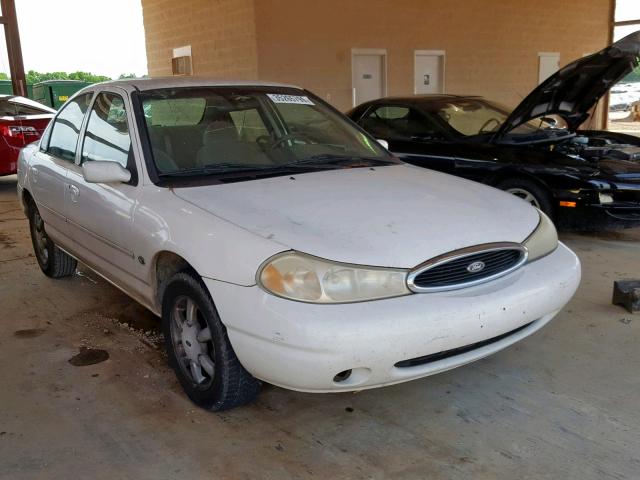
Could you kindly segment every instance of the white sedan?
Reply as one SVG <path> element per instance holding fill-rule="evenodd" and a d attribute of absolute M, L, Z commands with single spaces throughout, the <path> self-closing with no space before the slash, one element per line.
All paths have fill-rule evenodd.
<path fill-rule="evenodd" d="M 554 227 L 544 214 L 512 195 L 472 182 L 404 164 L 341 114 L 305 89 L 278 84 L 218 82 L 192 78 L 117 81 L 91 86 L 77 93 L 58 113 L 39 142 L 23 149 L 19 163 L 18 193 L 29 219 L 36 257 L 43 272 L 52 278 L 74 274 L 78 259 L 162 318 L 169 360 L 188 396 L 199 405 L 216 411 L 247 403 L 258 393 L 260 380 L 291 389 L 309 392 L 351 391 L 383 386 L 423 377 L 477 360 L 502 349 L 542 328 L 572 298 L 581 277 L 577 256 L 559 242 Z"/>

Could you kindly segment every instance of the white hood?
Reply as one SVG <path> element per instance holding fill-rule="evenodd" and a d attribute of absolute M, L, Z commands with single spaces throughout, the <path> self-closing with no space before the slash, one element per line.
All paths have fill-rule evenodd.
<path fill-rule="evenodd" d="M 358 264 L 404 268 L 411 268 L 435 256 L 465 247 L 492 242 L 521 242 L 531 234 L 539 222 L 538 213 L 528 204 L 514 196 L 484 185 L 437 172 L 407 165 L 387 166 L 388 167 L 342 169 L 218 185 L 174 189 L 177 196 L 211 213 L 251 232 L 282 245 L 282 250 L 292 249 L 332 260 Z"/>

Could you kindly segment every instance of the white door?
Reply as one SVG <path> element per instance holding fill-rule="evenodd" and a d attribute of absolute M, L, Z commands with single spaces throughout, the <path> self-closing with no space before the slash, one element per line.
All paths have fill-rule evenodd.
<path fill-rule="evenodd" d="M 439 94 L 444 93 L 444 53 L 430 53 L 417 51 L 415 55 L 414 84 L 414 94 Z"/>
<path fill-rule="evenodd" d="M 116 283 L 140 292 L 142 288 L 139 281 L 135 276 L 139 266 L 132 248 L 131 231 L 134 210 L 140 190 L 137 179 L 137 170 L 130 139 L 128 114 L 123 92 L 103 91 L 96 96 L 89 114 L 83 137 L 80 141 L 80 165 L 76 164 L 69 167 L 67 178 L 69 186 L 67 200 L 67 217 L 70 235 L 80 257 Z M 108 184 L 86 182 L 83 177 L 81 164 L 92 161 L 110 161 L 118 163 L 132 173 L 132 180 L 127 183 Z"/>
<path fill-rule="evenodd" d="M 539 53 L 539 85 L 552 75 L 559 69 L 560 53 L 551 52 L 549 53 Z"/>
<path fill-rule="evenodd" d="M 383 97 L 385 93 L 385 63 L 384 54 L 380 53 L 354 53 L 352 59 L 352 84 L 354 91 L 353 99 L 355 106 L 367 101 L 377 99 Z"/>

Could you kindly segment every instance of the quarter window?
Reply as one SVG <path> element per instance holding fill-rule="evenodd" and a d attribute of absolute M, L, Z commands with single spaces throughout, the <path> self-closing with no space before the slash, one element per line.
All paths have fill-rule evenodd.
<path fill-rule="evenodd" d="M 92 93 L 87 93 L 67 102 L 57 117 L 53 125 L 47 150 L 49 154 L 68 161 L 73 162 L 75 158 L 75 154 L 80 130 L 84 116 L 88 108 L 91 99 Z"/>
<path fill-rule="evenodd" d="M 90 161 L 115 161 L 125 168 L 128 166 L 131 147 L 127 116 L 122 97 L 114 93 L 105 92 L 98 94 L 91 111 L 84 139 L 81 162 Z"/>

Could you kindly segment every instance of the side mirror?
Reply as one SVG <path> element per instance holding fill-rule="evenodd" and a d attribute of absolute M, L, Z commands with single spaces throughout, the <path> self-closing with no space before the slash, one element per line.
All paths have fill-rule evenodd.
<path fill-rule="evenodd" d="M 547 123 L 553 127 L 557 126 L 558 122 L 559 121 L 555 118 L 551 117 L 542 117 L 541 120 L 546 123 Z"/>
<path fill-rule="evenodd" d="M 84 179 L 89 183 L 125 183 L 130 181 L 131 177 L 131 173 L 126 169 L 122 167 L 119 163 L 110 161 L 87 161 L 82 164 L 82 170 Z"/>
<path fill-rule="evenodd" d="M 376 139 L 377 142 L 383 147 L 388 150 L 389 149 L 389 145 L 388 141 L 387 141 L 383 139 Z"/>

